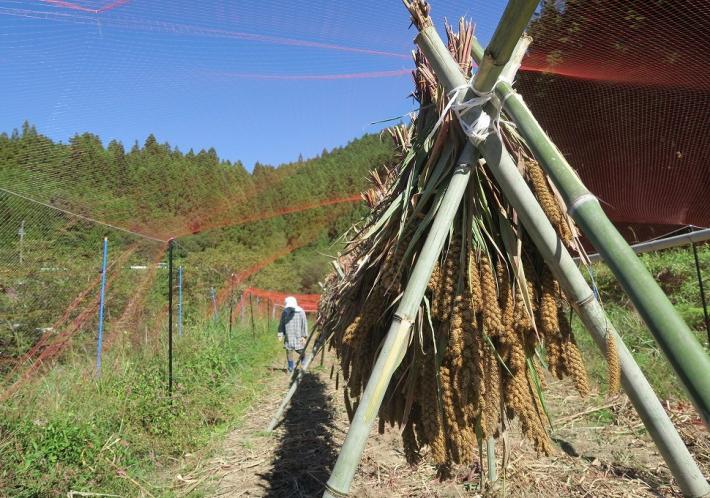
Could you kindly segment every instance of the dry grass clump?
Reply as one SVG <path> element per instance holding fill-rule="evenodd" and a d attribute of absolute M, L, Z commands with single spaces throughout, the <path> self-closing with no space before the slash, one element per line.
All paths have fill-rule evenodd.
<path fill-rule="evenodd" d="M 589 387 L 581 355 L 569 325 L 567 299 L 530 240 L 482 159 L 473 165 L 469 188 L 453 223 L 441 258 L 429 281 L 424 299 L 413 325 L 412 339 L 404 358 L 391 381 L 379 412 L 381 430 L 387 423 L 401 427 L 406 457 L 411 461 L 418 459 L 424 446 L 429 448 L 430 457 L 443 468 L 453 463 L 470 463 L 477 457 L 475 449 L 483 438 L 499 436 L 503 423 L 517 416 L 523 432 L 539 453 L 552 453 L 552 444 L 548 435 L 542 371 L 546 367 L 557 377 L 571 376 L 580 395 L 588 394 Z M 415 51 L 414 94 L 421 108 L 412 124 L 390 130 L 398 152 L 398 164 L 376 174 L 364 197 L 373 212 L 356 231 L 325 287 L 317 319 L 321 337 L 334 347 L 344 372 L 346 405 L 351 413 L 358 403 L 402 293 L 466 140 L 450 113 L 439 120 L 448 100 L 424 56 Z M 570 248 L 576 247 L 575 229 L 562 208 L 548 180 L 519 137 L 504 129 L 505 138 L 513 154 L 519 158 L 526 178 L 563 242 Z M 449 50 L 469 76 L 472 25 L 461 21 L 458 32 L 447 26 Z M 423 2 L 411 2 L 415 24 L 427 23 L 428 13 Z"/>

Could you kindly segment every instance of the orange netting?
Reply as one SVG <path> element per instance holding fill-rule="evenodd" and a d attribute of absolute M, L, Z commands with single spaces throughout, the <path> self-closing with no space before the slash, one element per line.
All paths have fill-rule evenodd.
<path fill-rule="evenodd" d="M 702 0 L 663 1 L 631 0 L 569 1 L 547 2 L 540 17 L 532 22 L 530 31 L 534 39 L 524 66 L 517 78 L 517 86 L 536 117 L 593 193 L 599 197 L 611 219 L 621 226 L 639 225 L 682 225 L 710 226 L 710 211 L 706 208 L 710 197 L 710 60 L 710 39 L 707 28 L 710 24 L 710 2 Z"/>
<path fill-rule="evenodd" d="M 243 297 L 253 296 L 260 299 L 260 303 L 263 302 L 269 303 L 274 306 L 282 307 L 286 298 L 290 296 L 296 298 L 299 306 L 304 309 L 305 312 L 316 312 L 320 298 L 320 294 L 297 294 L 287 293 L 250 287 L 244 290 Z"/>

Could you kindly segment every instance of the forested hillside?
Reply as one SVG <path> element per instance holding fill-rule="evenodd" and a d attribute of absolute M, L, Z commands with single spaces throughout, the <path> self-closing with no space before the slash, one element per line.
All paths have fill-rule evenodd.
<path fill-rule="evenodd" d="M 389 141 L 374 135 L 365 136 L 341 148 L 323 152 L 319 157 L 278 166 L 256 164 L 251 175 L 241 163 L 222 160 L 214 149 L 183 152 L 149 135 L 142 147 L 135 143 L 128 151 L 120 142 L 112 141 L 104 145 L 99 137 L 90 133 L 79 134 L 72 137 L 67 144 L 57 143 L 38 133 L 32 125 L 25 123 L 20 131 L 16 130 L 10 135 L 0 133 L 0 185 L 44 202 L 136 231 L 166 238 L 204 230 L 216 226 L 230 226 L 238 217 L 264 210 L 277 210 L 309 202 L 358 194 L 368 170 L 386 161 L 390 153 Z"/>
<path fill-rule="evenodd" d="M 167 239 L 176 238 L 176 264 L 185 267 L 185 320 L 199 320 L 215 294 L 225 287 L 230 275 L 252 269 L 239 286 L 254 285 L 293 293 L 318 291 L 318 282 L 328 268 L 328 254 L 336 253 L 335 238 L 365 212 L 357 196 L 365 185 L 367 173 L 388 161 L 392 149 L 388 138 L 370 134 L 314 158 L 277 166 L 257 164 L 250 174 L 241 163 L 222 160 L 214 149 L 184 152 L 151 136 L 129 148 L 113 140 L 105 145 L 98 136 L 88 133 L 73 136 L 67 144 L 54 142 L 26 122 L 21 129 L 0 136 L 0 311 L 0 359 L 24 353 L 48 331 L 54 334 L 76 322 L 76 329 L 95 337 L 96 312 L 91 310 L 97 296 L 102 237 L 109 238 L 108 328 L 137 329 L 134 315 L 141 317 L 141 333 L 156 327 L 154 315 L 164 321 L 165 279 L 151 270 L 153 264 L 166 260 Z"/>

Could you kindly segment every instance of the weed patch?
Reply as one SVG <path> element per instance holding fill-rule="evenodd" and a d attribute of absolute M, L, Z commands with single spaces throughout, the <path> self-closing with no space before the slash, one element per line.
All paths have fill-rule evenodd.
<path fill-rule="evenodd" d="M 7 494 L 20 497 L 63 496 L 70 490 L 120 494 L 130 496 L 141 494 L 141 487 L 156 496 L 171 496 L 171 491 L 155 482 L 155 476 L 174 465 L 187 453 L 194 451 L 233 426 L 259 393 L 265 377 L 270 374 L 269 365 L 278 352 L 278 345 L 271 334 L 258 333 L 254 340 L 250 330 L 237 329 L 229 340 L 223 325 L 213 323 L 189 329 L 175 344 L 175 384 L 172 399 L 166 393 L 166 364 L 164 347 L 136 351 L 115 349 L 107 353 L 101 378 L 94 379 L 90 358 L 75 355 L 67 364 L 57 366 L 0 407 L 0 484 Z"/>

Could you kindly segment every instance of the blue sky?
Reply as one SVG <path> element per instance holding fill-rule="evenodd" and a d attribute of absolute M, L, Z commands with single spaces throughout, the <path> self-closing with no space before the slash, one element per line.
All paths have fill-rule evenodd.
<path fill-rule="evenodd" d="M 106 141 L 116 138 L 128 146 L 152 133 L 182 150 L 214 147 L 222 158 L 240 160 L 251 170 L 255 161 L 276 164 L 314 155 L 381 128 L 368 123 L 404 114 L 412 109 L 409 54 L 415 34 L 401 1 L 255 0 L 158 1 L 154 0 L 46 0 L 16 1 L 0 0 L 0 80 L 1 96 L 0 130 L 9 132 L 27 119 L 53 139 L 65 141 L 76 132 L 91 131 Z M 463 14 L 474 20 L 479 38 L 487 43 L 505 6 L 504 0 L 432 0 L 432 16 L 442 30 L 444 18 L 455 21 Z"/>

